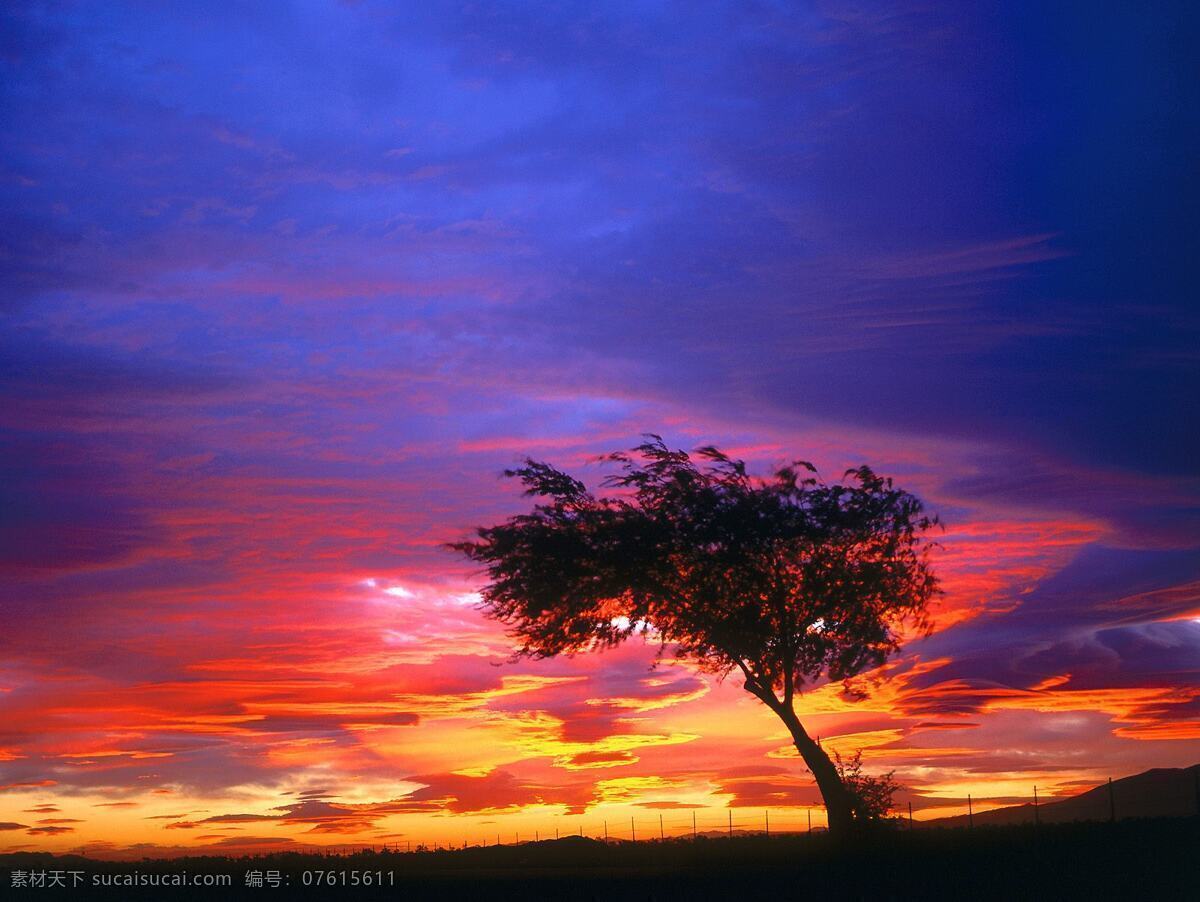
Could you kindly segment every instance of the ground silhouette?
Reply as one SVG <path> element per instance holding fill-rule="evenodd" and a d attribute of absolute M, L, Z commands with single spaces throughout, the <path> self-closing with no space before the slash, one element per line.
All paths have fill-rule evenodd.
<path fill-rule="evenodd" d="M 879 829 L 860 837 L 852 847 L 825 833 L 608 843 L 575 836 L 520 845 L 418 853 L 364 852 L 343 857 L 283 854 L 238 859 L 213 857 L 114 863 L 34 852 L 0 856 L 0 876 L 8 898 L 66 898 L 206 900 L 254 899 L 449 900 L 563 900 L 567 902 L 694 902 L 698 900 L 785 899 L 1083 899 L 1130 898 L 1163 900 L 1194 899 L 1200 875 L 1200 817 L 930 830 Z M 224 888 L 8 889 L 8 871 L 39 869 L 82 869 L 88 873 L 176 873 L 183 867 L 191 874 L 230 874 L 234 884 Z M 333 874 L 369 871 L 395 874 L 385 886 L 304 886 L 304 874 L 318 869 Z M 245 886 L 245 873 L 278 871 L 282 886 Z"/>

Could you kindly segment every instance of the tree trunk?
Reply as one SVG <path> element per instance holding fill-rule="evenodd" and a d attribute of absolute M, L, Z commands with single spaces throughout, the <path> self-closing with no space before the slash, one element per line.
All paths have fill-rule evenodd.
<path fill-rule="evenodd" d="M 835 766 L 827 753 L 808 734 L 793 711 L 785 708 L 778 713 L 788 728 L 798 752 L 813 775 L 820 791 L 826 808 L 830 833 L 842 837 L 852 829 L 853 815 L 850 796 Z"/>

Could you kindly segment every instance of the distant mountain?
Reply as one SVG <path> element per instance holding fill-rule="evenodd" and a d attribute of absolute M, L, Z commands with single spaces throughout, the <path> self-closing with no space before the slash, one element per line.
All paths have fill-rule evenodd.
<path fill-rule="evenodd" d="M 1038 806 L 1037 819 L 1045 824 L 1085 820 L 1108 820 L 1114 809 L 1117 818 L 1188 816 L 1200 814 L 1200 763 L 1187 768 L 1167 769 L 1152 769 L 1136 775 L 1115 780 L 1111 784 L 1105 783 L 1076 796 L 1042 803 Z M 974 825 L 1004 825 L 1035 822 L 1034 805 L 1030 804 L 1001 808 L 974 814 Z M 918 822 L 918 826 L 943 827 L 967 826 L 969 822 L 967 814 Z"/>

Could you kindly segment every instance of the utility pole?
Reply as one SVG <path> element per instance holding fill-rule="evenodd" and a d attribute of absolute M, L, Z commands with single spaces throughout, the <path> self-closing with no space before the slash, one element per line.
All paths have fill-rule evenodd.
<path fill-rule="evenodd" d="M 636 833 L 634 821 L 634 817 L 631 817 L 631 840 L 636 842 Z"/>
<path fill-rule="evenodd" d="M 663 824 L 663 816 L 660 812 L 659 816 L 660 824 L 660 841 L 665 839 L 664 829 Z"/>
<path fill-rule="evenodd" d="M 607 822 L 605 818 L 604 823 L 604 840 L 607 845 L 608 839 Z"/>
<path fill-rule="evenodd" d="M 733 833 L 732 826 L 732 811 L 730 808 L 728 811 L 728 835 L 731 840 Z"/>
<path fill-rule="evenodd" d="M 1110 822 L 1116 822 L 1115 798 L 1112 778 L 1108 777 L 1108 791 L 1110 806 Z"/>
<path fill-rule="evenodd" d="M 973 829 L 973 810 L 971 794 L 968 792 L 967 799 L 968 803 L 968 807 L 969 827 Z"/>
<path fill-rule="evenodd" d="M 1035 785 L 1033 789 L 1034 793 L 1034 815 L 1035 825 L 1040 824 L 1039 807 L 1037 787 Z"/>
<path fill-rule="evenodd" d="M 911 801 L 908 801 L 908 812 L 909 828 L 912 829 L 913 827 L 913 816 L 912 805 Z M 810 825 L 811 823 L 811 812 L 810 814 Z"/>
<path fill-rule="evenodd" d="M 764 811 L 765 827 L 765 836 L 769 838 L 770 833 L 769 828 L 769 811 Z"/>
<path fill-rule="evenodd" d="M 693 828 L 693 839 L 695 840 L 697 837 L 696 814 L 694 808 L 692 812 Z"/>

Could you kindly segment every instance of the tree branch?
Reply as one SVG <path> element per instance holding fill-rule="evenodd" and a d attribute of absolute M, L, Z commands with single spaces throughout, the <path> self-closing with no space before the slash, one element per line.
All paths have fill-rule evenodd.
<path fill-rule="evenodd" d="M 730 656 L 742 671 L 746 678 L 745 688 L 775 711 L 779 711 L 782 705 L 771 688 L 763 685 L 760 679 L 739 656 L 732 655 Z"/>

